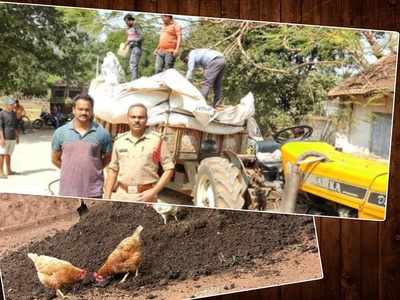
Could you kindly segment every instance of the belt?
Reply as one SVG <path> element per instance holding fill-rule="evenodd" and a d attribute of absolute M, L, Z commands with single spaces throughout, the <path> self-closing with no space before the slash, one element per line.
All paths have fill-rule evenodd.
<path fill-rule="evenodd" d="M 118 183 L 119 187 L 123 189 L 126 193 L 133 194 L 141 193 L 154 187 L 156 185 L 153 183 L 138 185 L 127 185 L 123 183 L 119 182 Z"/>

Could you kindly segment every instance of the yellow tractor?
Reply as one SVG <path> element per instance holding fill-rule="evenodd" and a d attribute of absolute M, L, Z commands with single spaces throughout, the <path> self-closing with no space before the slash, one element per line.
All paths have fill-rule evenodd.
<path fill-rule="evenodd" d="M 343 153 L 327 143 L 315 141 L 289 141 L 281 146 L 283 170 L 287 184 L 295 184 L 294 188 L 306 193 L 306 197 L 316 200 L 318 203 L 327 204 L 340 216 L 383 220 L 385 215 L 388 175 L 388 164 L 385 162 L 359 157 L 354 154 Z"/>

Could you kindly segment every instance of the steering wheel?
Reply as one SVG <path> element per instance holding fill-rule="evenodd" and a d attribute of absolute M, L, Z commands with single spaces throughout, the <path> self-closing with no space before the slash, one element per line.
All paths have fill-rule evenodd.
<path fill-rule="evenodd" d="M 280 144 L 282 144 L 290 140 L 295 141 L 303 140 L 310 137 L 311 136 L 313 132 L 313 128 L 307 125 L 300 125 L 296 126 L 285 128 L 277 132 L 272 136 L 275 141 Z"/>

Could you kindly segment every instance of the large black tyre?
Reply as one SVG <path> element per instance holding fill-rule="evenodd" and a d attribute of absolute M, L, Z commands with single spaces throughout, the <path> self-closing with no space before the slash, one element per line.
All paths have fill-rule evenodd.
<path fill-rule="evenodd" d="M 41 119 L 37 119 L 32 122 L 32 127 L 35 129 L 39 129 L 43 127 L 44 123 Z"/>
<path fill-rule="evenodd" d="M 201 207 L 226 208 L 240 209 L 243 208 L 245 201 L 244 196 L 247 186 L 241 173 L 241 171 L 226 159 L 221 157 L 213 157 L 202 160 L 198 169 L 194 191 L 194 201 L 196 205 Z"/>

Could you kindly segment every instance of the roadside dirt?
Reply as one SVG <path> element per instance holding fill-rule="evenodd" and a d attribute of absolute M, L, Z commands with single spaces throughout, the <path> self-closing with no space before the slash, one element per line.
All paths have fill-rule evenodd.
<path fill-rule="evenodd" d="M 246 289 L 320 278 L 321 268 L 312 218 L 271 214 L 185 208 L 181 208 L 179 222 L 173 221 L 164 226 L 161 217 L 150 207 L 139 204 L 97 201 L 90 204 L 90 213 L 78 222 L 75 211 L 76 203 L 72 204 L 69 200 L 59 198 L 56 203 L 66 203 L 66 210 L 72 217 L 47 223 L 43 222 L 32 226 L 35 230 L 22 229 L 22 233 L 16 229 L 15 236 L 19 237 L 7 246 L 7 241 L 2 243 L 0 266 L 2 271 L 7 299 L 44 299 L 54 296 L 53 291 L 46 290 L 39 282 L 32 263 L 26 256 L 27 252 L 49 255 L 68 260 L 74 264 L 92 271 L 96 270 L 120 241 L 131 233 L 139 224 L 143 225 L 144 258 L 139 277 L 131 277 L 123 284 L 117 284 L 119 278 L 105 288 L 96 288 L 91 285 L 78 284 L 65 291 L 77 299 L 179 299 L 223 293 Z M 33 204 L 43 200 L 30 199 Z"/>

